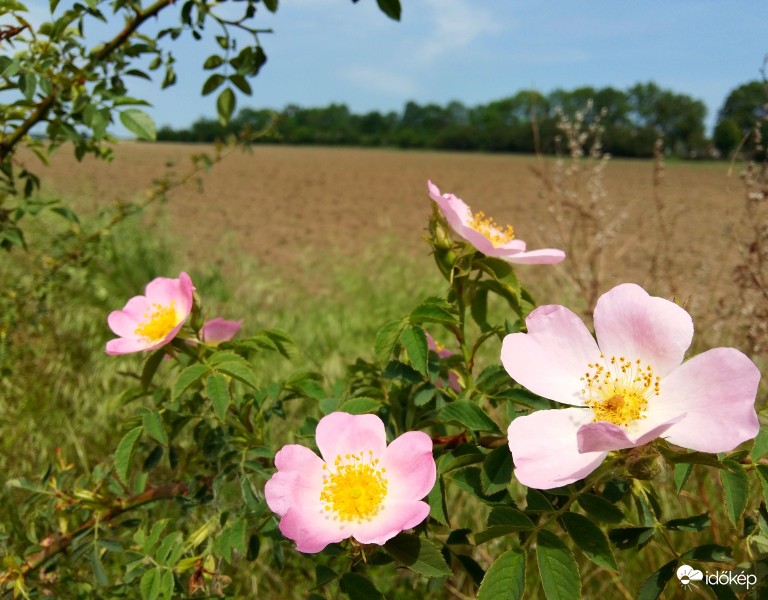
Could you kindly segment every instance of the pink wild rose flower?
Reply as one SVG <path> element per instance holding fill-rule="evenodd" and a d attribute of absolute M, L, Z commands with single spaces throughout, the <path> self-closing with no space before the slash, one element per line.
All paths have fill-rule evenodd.
<path fill-rule="evenodd" d="M 446 220 L 456 233 L 474 246 L 477 250 L 490 257 L 496 257 L 511 263 L 528 264 L 555 264 L 564 260 L 566 254 L 560 249 L 543 249 L 526 251 L 526 242 L 515 238 L 512 226 L 500 227 L 492 218 L 488 217 L 482 212 L 474 213 L 464 201 L 452 194 L 442 194 L 436 185 L 428 181 L 429 195 L 439 206 Z"/>
<path fill-rule="evenodd" d="M 142 351 L 150 351 L 161 347 L 173 340 L 187 319 L 192 309 L 194 287 L 188 274 L 182 271 L 178 279 L 159 277 L 150 282 L 146 287 L 145 296 L 135 296 L 128 301 L 122 310 L 112 311 L 108 317 L 108 325 L 118 338 L 108 341 L 106 347 L 107 354 L 116 355 Z"/>
<path fill-rule="evenodd" d="M 220 317 L 216 317 L 205 322 L 200 331 L 200 336 L 203 342 L 210 345 L 215 345 L 232 340 L 242 327 L 242 320 L 236 321 L 226 320 Z"/>
<path fill-rule="evenodd" d="M 432 441 L 428 435 L 419 431 L 406 432 L 387 446 L 384 424 L 377 415 L 353 415 L 335 411 L 321 419 L 316 429 L 316 442 L 322 457 L 302 445 L 286 445 L 275 456 L 276 472 L 265 485 L 265 498 L 270 509 L 280 516 L 280 530 L 286 537 L 295 541 L 299 551 L 307 553 L 321 552 L 327 545 L 352 537 L 361 544 L 383 544 L 401 531 L 415 527 L 429 515 L 429 505 L 421 500 L 430 492 L 436 480 L 436 466 L 432 454 Z"/>
<path fill-rule="evenodd" d="M 584 478 L 601 464 L 609 451 L 637 447 L 662 436 L 672 444 L 707 453 L 727 452 L 758 434 L 759 426 L 754 404 L 761 374 L 751 360 L 735 348 L 715 348 L 682 362 L 693 336 L 693 323 L 687 311 L 666 299 L 651 296 L 636 284 L 622 284 L 600 296 L 594 311 L 595 340 L 579 317 L 562 305 L 539 306 L 526 319 L 528 333 L 506 335 L 501 352 L 502 363 L 512 378 L 536 394 L 572 406 L 566 409 L 538 411 L 515 419 L 507 429 L 517 479 L 526 486 L 542 489 L 559 487 Z"/>

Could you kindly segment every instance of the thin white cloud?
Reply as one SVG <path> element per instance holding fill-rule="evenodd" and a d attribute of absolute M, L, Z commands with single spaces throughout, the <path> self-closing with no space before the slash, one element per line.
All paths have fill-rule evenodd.
<path fill-rule="evenodd" d="M 432 12 L 430 22 L 434 24 L 434 29 L 427 34 L 421 43 L 414 58 L 423 65 L 431 64 L 441 59 L 446 55 L 469 46 L 476 39 L 486 34 L 498 32 L 501 28 L 500 24 L 492 18 L 490 13 L 479 8 L 476 2 L 473 4 L 464 0 L 426 0 Z"/>
<path fill-rule="evenodd" d="M 380 93 L 390 94 L 399 97 L 406 97 L 414 94 L 417 90 L 417 86 L 411 78 L 397 74 L 374 68 L 357 66 L 344 69 L 341 73 L 342 77 L 370 91 Z"/>

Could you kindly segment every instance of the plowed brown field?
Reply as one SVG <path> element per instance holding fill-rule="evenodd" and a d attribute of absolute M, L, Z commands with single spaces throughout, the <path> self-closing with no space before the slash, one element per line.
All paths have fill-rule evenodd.
<path fill-rule="evenodd" d="M 432 179 L 445 191 L 456 193 L 475 209 L 482 209 L 500 223 L 514 223 L 516 234 L 532 247 L 559 246 L 547 202 L 540 198 L 541 183 L 530 168 L 537 164 L 536 157 L 358 149 L 256 146 L 251 153 L 235 153 L 205 176 L 202 190 L 193 184 L 171 192 L 165 222 L 182 244 L 189 261 L 233 261 L 232 251 L 284 270 L 306 260 L 321 260 L 326 253 L 352 255 L 369 249 L 384 237 L 395 238 L 403 253 L 428 264 L 428 249 L 422 239 L 431 207 L 426 190 L 426 179 Z M 737 176 L 728 176 L 726 164 L 668 164 L 660 190 L 671 226 L 669 240 L 679 293 L 705 308 L 714 286 L 730 285 L 730 271 L 738 259 L 737 237 L 741 227 L 743 188 Z M 119 199 L 130 200 L 143 193 L 153 179 L 164 176 L 169 168 L 180 175 L 190 167 L 189 154 L 210 150 L 199 146 L 123 143 L 115 148 L 116 160 L 108 164 L 90 159 L 78 164 L 65 150 L 41 174 L 50 190 L 93 207 Z M 652 163 L 613 160 L 606 169 L 606 209 L 626 213 L 622 226 L 604 251 L 605 287 L 621 281 L 635 281 L 659 292 L 664 287 L 649 280 L 649 268 L 659 243 L 659 228 L 653 200 Z M 539 277 L 544 268 L 522 267 L 526 276 Z M 557 268 L 561 274 L 570 267 L 567 262 Z M 546 168 L 553 168 L 553 161 L 545 161 Z"/>

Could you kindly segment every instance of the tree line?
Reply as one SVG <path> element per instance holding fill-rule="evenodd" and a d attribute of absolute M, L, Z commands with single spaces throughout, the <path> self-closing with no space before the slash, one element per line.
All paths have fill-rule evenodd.
<path fill-rule="evenodd" d="M 706 107 L 702 101 L 661 87 L 652 82 L 637 84 L 627 89 L 583 87 L 572 90 L 558 89 L 546 95 L 534 90 L 523 90 L 513 96 L 471 107 L 455 100 L 446 105 L 407 102 L 402 111 L 354 113 L 344 104 L 334 104 L 321 108 L 306 108 L 292 104 L 277 112 L 265 109 L 243 108 L 226 126 L 214 119 L 200 118 L 187 128 L 161 127 L 156 138 L 164 141 L 211 142 L 246 128 L 261 129 L 278 114 L 274 134 L 263 140 L 271 143 L 361 146 L 496 152 L 555 152 L 560 112 L 572 116 L 581 111 L 587 123 L 599 117 L 603 131 L 604 150 L 616 156 L 651 157 L 655 140 L 662 134 L 668 151 L 677 156 L 687 158 L 727 156 L 740 145 L 763 111 L 767 93 L 762 83 L 756 81 L 737 87 L 728 97 L 719 113 L 713 138 L 707 137 L 705 127 Z"/>

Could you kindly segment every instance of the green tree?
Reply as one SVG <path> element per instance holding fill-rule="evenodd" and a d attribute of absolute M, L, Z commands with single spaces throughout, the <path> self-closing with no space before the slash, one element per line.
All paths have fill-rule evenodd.
<path fill-rule="evenodd" d="M 768 109 L 768 90 L 765 83 L 760 81 L 753 81 L 741 85 L 730 92 L 718 114 L 715 135 L 715 142 L 719 150 L 724 154 L 729 154 L 744 140 L 744 149 L 750 153 L 754 150 L 755 141 L 752 132 L 757 124 L 762 122 L 761 133 L 764 141 L 768 131 L 765 120 Z M 735 139 L 738 131 L 738 140 Z"/>

